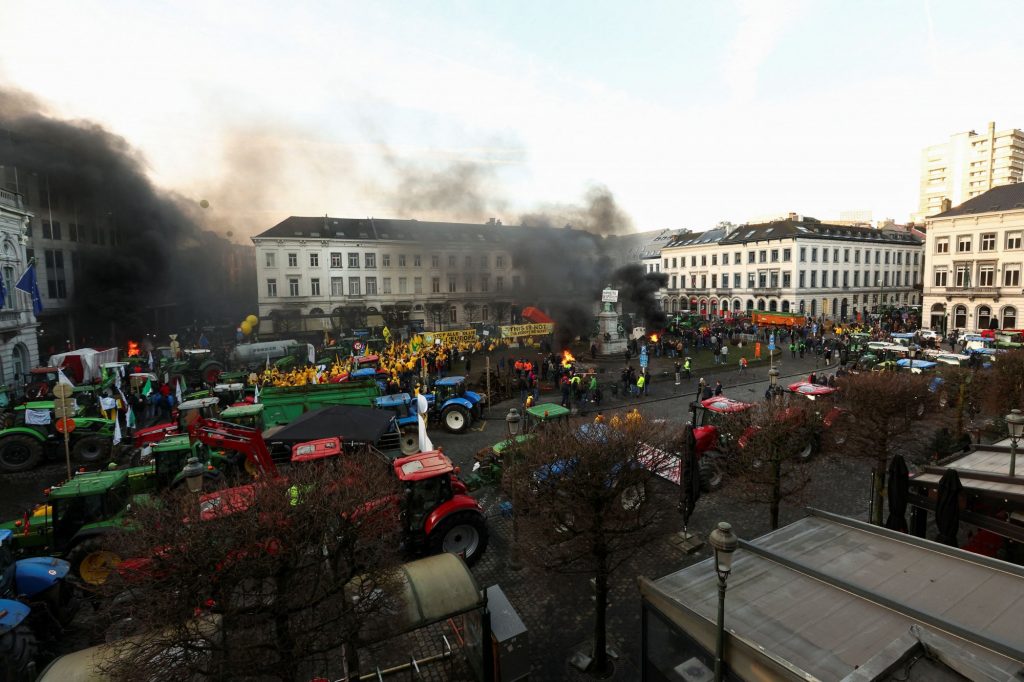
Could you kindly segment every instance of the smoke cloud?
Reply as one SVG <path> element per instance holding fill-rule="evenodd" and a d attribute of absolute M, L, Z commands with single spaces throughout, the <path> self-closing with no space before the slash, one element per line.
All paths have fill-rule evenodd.
<path fill-rule="evenodd" d="M 519 217 L 519 224 L 528 227 L 559 227 L 568 226 L 597 235 L 624 235 L 634 230 L 631 218 L 618 206 L 611 191 L 603 185 L 593 185 L 587 190 L 582 204 L 556 204 L 543 207 L 539 210 L 525 213 Z"/>

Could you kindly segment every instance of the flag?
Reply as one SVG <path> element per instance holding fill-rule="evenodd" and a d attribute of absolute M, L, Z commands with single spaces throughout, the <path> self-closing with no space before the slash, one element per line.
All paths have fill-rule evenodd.
<path fill-rule="evenodd" d="M 8 293 L 5 280 L 1 275 L 0 278 L 0 308 L 4 307 L 7 299 Z"/>
<path fill-rule="evenodd" d="M 147 397 L 154 391 L 151 384 L 151 380 L 147 378 L 147 380 L 143 387 L 141 392 L 143 396 Z"/>
<path fill-rule="evenodd" d="M 149 351 L 148 354 L 148 367 L 150 371 L 152 371 L 154 367 L 154 363 L 153 356 L 151 351 Z"/>
<path fill-rule="evenodd" d="M 182 401 L 182 383 L 180 379 L 176 383 L 175 393 L 176 403 L 180 405 Z"/>
<path fill-rule="evenodd" d="M 72 381 L 64 374 L 61 368 L 58 368 L 58 383 L 66 384 L 73 387 L 74 385 Z"/>
<path fill-rule="evenodd" d="M 122 441 L 122 437 L 119 420 L 119 414 L 115 411 L 114 419 L 115 423 L 113 435 L 113 444 L 117 445 Z"/>
<path fill-rule="evenodd" d="M 435 449 L 427 433 L 426 419 L 428 407 L 427 399 L 422 394 L 418 394 L 415 399 L 416 401 L 416 408 L 418 419 L 418 443 L 420 452 L 429 452 Z"/>
<path fill-rule="evenodd" d="M 254 384 L 254 403 L 259 403 L 260 392 L 258 384 Z"/>
<path fill-rule="evenodd" d="M 137 424 L 133 409 L 129 405 L 126 416 L 126 426 L 131 429 L 135 428 Z"/>
<path fill-rule="evenodd" d="M 42 303 L 37 280 L 34 261 L 33 260 L 15 285 L 15 288 L 29 294 L 32 299 L 33 309 L 35 314 L 39 314 L 43 309 Z"/>
<path fill-rule="evenodd" d="M 384 340 L 386 344 L 391 344 L 391 333 L 387 326 L 385 326 L 382 331 L 382 335 Z M 2 301 L 0 301 L 0 305 L 2 305 Z"/>

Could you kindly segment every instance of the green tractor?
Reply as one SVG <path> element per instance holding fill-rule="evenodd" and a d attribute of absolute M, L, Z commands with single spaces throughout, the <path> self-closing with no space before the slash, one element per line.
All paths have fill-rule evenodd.
<path fill-rule="evenodd" d="M 63 456 L 64 436 L 56 430 L 53 401 L 35 401 L 15 408 L 14 426 L 0 430 L 0 473 L 13 473 L 29 470 L 39 464 L 44 458 Z M 69 435 L 70 455 L 81 464 L 95 464 L 109 459 L 112 443 L 114 422 L 103 418 L 74 416 L 75 429 Z"/>
<path fill-rule="evenodd" d="M 240 453 L 212 450 L 200 442 L 191 439 L 187 433 L 170 436 L 133 455 L 131 466 L 123 470 L 128 473 L 131 492 L 135 494 L 177 489 L 186 483 L 185 466 L 192 457 L 204 465 L 202 488 L 206 493 L 219 489 L 230 483 L 235 484 L 248 481 L 251 477 L 247 472 L 245 455 Z"/>
<path fill-rule="evenodd" d="M 141 497 L 132 498 L 128 471 L 96 471 L 76 474 L 71 480 L 50 489 L 46 503 L 38 506 L 19 519 L 0 524 L 0 528 L 12 531 L 13 549 L 18 556 L 54 556 L 64 558 L 70 563 L 72 572 L 88 585 L 101 585 L 121 560 L 105 541 L 111 533 L 126 527 L 129 502 L 142 501 Z"/>
<path fill-rule="evenodd" d="M 159 371 L 174 377 L 183 377 L 186 383 L 191 386 L 197 386 L 204 384 L 212 386 L 218 383 L 220 375 L 224 372 L 224 364 L 213 358 L 211 349 L 183 349 L 181 359 L 161 357 Z"/>

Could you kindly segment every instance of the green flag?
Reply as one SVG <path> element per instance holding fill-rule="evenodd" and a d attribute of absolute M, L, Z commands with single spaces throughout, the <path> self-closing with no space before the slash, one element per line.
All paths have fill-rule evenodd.
<path fill-rule="evenodd" d="M 149 380 L 148 378 L 145 384 L 142 389 L 142 396 L 148 397 L 153 391 L 150 378 Z"/>

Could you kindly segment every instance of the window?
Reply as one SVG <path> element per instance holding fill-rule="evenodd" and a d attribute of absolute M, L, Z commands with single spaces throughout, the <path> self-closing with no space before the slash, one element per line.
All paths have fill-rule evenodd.
<path fill-rule="evenodd" d="M 377 277 L 367 277 L 365 283 L 366 287 L 365 291 L 366 295 L 377 295 Z"/>
<path fill-rule="evenodd" d="M 802 289 L 805 287 L 805 272 L 801 270 L 798 274 L 798 287 Z"/>
<path fill-rule="evenodd" d="M 779 284 L 779 273 L 776 271 L 772 271 L 770 274 L 770 288 L 778 288 Z"/>
<path fill-rule="evenodd" d="M 706 289 L 707 287 L 707 276 L 705 275 L 701 275 L 700 283 L 701 282 L 700 288 L 702 289 Z"/>
<path fill-rule="evenodd" d="M 791 280 L 791 273 L 787 271 L 783 272 L 782 283 L 782 287 L 786 288 L 790 287 L 792 283 Z"/>
<path fill-rule="evenodd" d="M 876 250 L 875 253 L 875 264 L 880 264 L 880 260 L 881 254 L 880 250 Z"/>
<path fill-rule="evenodd" d="M 849 286 L 849 272 L 850 271 L 847 270 L 843 271 L 843 287 L 846 288 Z"/>
<path fill-rule="evenodd" d="M 333 269 L 338 269 L 342 268 L 342 253 L 338 252 L 331 252 L 330 257 L 330 267 Z"/>
<path fill-rule="evenodd" d="M 1006 249 L 1021 249 L 1022 232 L 1018 231 L 1012 231 L 1007 233 L 1006 238 Z"/>
<path fill-rule="evenodd" d="M 978 285 L 982 287 L 990 287 L 994 286 L 994 265 L 982 265 L 979 269 L 979 274 Z M 983 326 L 978 328 L 984 328 Z"/>
<path fill-rule="evenodd" d="M 467 270 L 468 269 L 472 268 L 472 257 L 467 255 L 464 259 L 464 266 Z"/>
<path fill-rule="evenodd" d="M 859 287 L 860 285 L 860 272 L 855 270 L 853 274 L 854 278 L 854 287 Z"/>
<path fill-rule="evenodd" d="M 1003 316 L 1002 325 L 1002 329 L 1012 329 L 1016 328 L 1016 312 L 1015 307 L 1009 306 L 1003 309 L 1002 318 Z"/>
<path fill-rule="evenodd" d="M 432 293 L 440 293 L 440 277 L 432 277 L 431 282 L 431 289 Z"/>
<path fill-rule="evenodd" d="M 457 291 L 456 286 L 456 279 L 454 275 L 449 275 L 448 278 L 448 289 L 447 289 L 449 293 L 454 293 Z"/>
<path fill-rule="evenodd" d="M 711 278 L 711 284 L 712 288 L 717 288 L 717 275 L 712 273 Z"/>
<path fill-rule="evenodd" d="M 331 296 L 335 297 L 339 297 L 344 295 L 343 286 L 343 277 L 331 277 L 330 281 L 331 287 Z"/>
<path fill-rule="evenodd" d="M 712 254 L 712 264 L 713 266 L 717 265 L 717 254 Z"/>
<path fill-rule="evenodd" d="M 448 267 L 451 268 L 455 268 L 456 266 L 456 257 L 453 255 L 449 255 L 448 258 Z"/>
<path fill-rule="evenodd" d="M 417 268 L 421 267 L 421 256 L 419 255 L 414 255 L 414 267 L 418 267 Z"/>
<path fill-rule="evenodd" d="M 50 299 L 66 298 L 67 294 L 63 252 L 58 250 L 45 250 L 45 261 L 47 273 L 47 281 L 48 295 Z"/>
<path fill-rule="evenodd" d="M 981 330 L 989 329 L 991 320 L 991 307 L 984 305 L 977 307 L 977 328 Z"/>
<path fill-rule="evenodd" d="M 800 262 L 805 262 L 806 260 L 806 247 L 801 247 L 800 250 Z"/>
<path fill-rule="evenodd" d="M 464 280 L 465 287 L 465 291 L 469 293 L 473 292 L 473 275 L 466 274 Z"/>
<path fill-rule="evenodd" d="M 449 309 L 449 320 L 452 324 L 457 322 L 457 310 L 456 306 L 451 306 Z"/>
<path fill-rule="evenodd" d="M 289 296 L 296 297 L 300 295 L 299 290 L 299 278 L 288 278 L 289 286 Z"/>
<path fill-rule="evenodd" d="M 759 263 L 763 263 L 767 262 L 767 251 L 765 250 L 760 250 L 759 253 Z"/>
<path fill-rule="evenodd" d="M 970 252 L 972 249 L 972 240 L 971 236 L 967 235 L 962 235 L 957 237 L 957 252 L 959 253 Z"/>
<path fill-rule="evenodd" d="M 792 248 L 784 248 L 783 251 L 783 262 L 790 262 L 792 257 Z"/>
<path fill-rule="evenodd" d="M 693 255 L 691 257 L 691 267 L 696 267 L 696 257 L 697 256 Z"/>
<path fill-rule="evenodd" d="M 315 268 L 319 266 L 319 253 L 309 253 L 309 263 L 310 267 Z"/>
<path fill-rule="evenodd" d="M 489 308 L 486 304 L 481 307 L 481 321 L 486 322 L 489 320 L 490 314 Z"/>
<path fill-rule="evenodd" d="M 827 248 L 823 248 L 822 251 L 822 262 L 826 263 L 829 262 L 829 251 Z"/>
<path fill-rule="evenodd" d="M 859 249 L 854 251 L 854 263 L 859 265 L 860 261 L 860 251 Z"/>
<path fill-rule="evenodd" d="M 916 251 L 913 255 L 913 265 L 916 266 L 919 264 L 919 255 Z"/>
<path fill-rule="evenodd" d="M 422 277 L 414 277 L 414 294 L 423 294 Z"/>
<path fill-rule="evenodd" d="M 939 287 L 943 287 L 947 286 L 948 278 L 948 272 L 943 269 L 937 269 L 934 273 L 934 286 Z"/>
<path fill-rule="evenodd" d="M 359 254 L 350 252 L 348 255 L 348 267 L 351 269 L 358 269 L 360 266 L 359 258 Z"/>
<path fill-rule="evenodd" d="M 778 262 L 779 260 L 779 250 L 774 248 L 771 252 L 771 262 Z"/>
<path fill-rule="evenodd" d="M 935 243 L 936 247 L 936 253 L 949 253 L 949 238 L 938 238 Z"/>
<path fill-rule="evenodd" d="M 364 264 L 366 269 L 376 269 L 376 254 L 372 253 L 365 253 L 364 256 Z"/>
<path fill-rule="evenodd" d="M 487 269 L 489 266 L 489 259 L 487 255 L 482 255 L 480 258 L 480 265 L 481 269 Z"/>
<path fill-rule="evenodd" d="M 953 323 L 955 328 L 965 328 L 967 325 L 967 310 L 965 305 L 958 305 L 954 307 L 953 316 Z"/>
<path fill-rule="evenodd" d="M 850 262 L 850 249 L 845 247 L 844 252 L 844 262 L 847 262 L 846 263 Z"/>
<path fill-rule="evenodd" d="M 277 284 L 276 279 L 271 278 L 267 280 L 267 297 L 277 297 Z"/>
<path fill-rule="evenodd" d="M 671 289 L 676 289 L 677 287 L 677 275 L 672 275 L 671 278 Z"/>
<path fill-rule="evenodd" d="M 408 293 L 407 288 L 407 277 L 399 277 L 398 281 L 399 287 L 398 294 L 404 294 Z"/>
<path fill-rule="evenodd" d="M 733 277 L 734 283 L 734 287 L 736 288 L 740 288 L 741 286 L 741 274 L 739 273 L 734 273 Z"/>
<path fill-rule="evenodd" d="M 42 223 L 42 235 L 44 239 L 61 240 L 61 226 L 59 221 L 50 221 L 44 220 Z"/>
<path fill-rule="evenodd" d="M 735 252 L 733 262 L 738 265 L 742 262 L 741 252 Z"/>
<path fill-rule="evenodd" d="M 489 275 L 484 274 L 480 276 L 480 291 L 484 293 L 489 292 Z"/>
<path fill-rule="evenodd" d="M 382 268 L 391 268 L 391 258 L 390 254 L 382 254 Z"/>
<path fill-rule="evenodd" d="M 722 256 L 722 263 L 725 267 L 725 265 L 729 265 L 729 254 L 727 253 L 723 253 Z M 675 259 L 673 259 L 673 266 L 674 268 L 674 263 Z"/>
<path fill-rule="evenodd" d="M 970 286 L 970 270 L 968 265 L 957 265 L 955 273 L 955 286 L 961 288 Z"/>
<path fill-rule="evenodd" d="M 496 259 L 496 267 L 500 269 L 504 268 L 505 266 L 505 260 L 504 256 L 497 256 Z"/>
<path fill-rule="evenodd" d="M 1020 286 L 1020 265 L 1005 265 L 1003 271 L 1003 286 L 1016 287 Z"/>
<path fill-rule="evenodd" d="M 288 267 L 297 267 L 297 253 L 288 253 L 287 256 Z"/>
<path fill-rule="evenodd" d="M 311 278 L 310 282 L 311 288 L 311 296 L 320 296 L 320 282 L 319 278 Z"/>
<path fill-rule="evenodd" d="M 402 254 L 401 253 L 398 257 L 398 266 L 402 268 L 406 267 L 406 255 Z"/>
<path fill-rule="evenodd" d="M 896 252 L 896 264 L 901 265 L 902 265 L 903 261 L 903 252 Z M 908 262 L 909 264 L 909 259 Z"/>
<path fill-rule="evenodd" d="M 349 296 L 361 296 L 360 278 L 356 277 L 349 277 L 348 284 Z"/>
<path fill-rule="evenodd" d="M 982 252 L 995 250 L 996 237 L 995 233 L 987 233 L 981 235 L 980 245 L 980 249 Z M 979 325 L 979 328 L 985 329 L 985 327 Z"/>
<path fill-rule="evenodd" d="M 818 258 L 818 249 L 816 248 L 812 248 L 811 251 L 811 261 L 813 262 L 817 262 Z"/>
<path fill-rule="evenodd" d="M 495 289 L 498 293 L 504 291 L 504 277 L 500 275 L 496 276 L 495 285 Z"/>
<path fill-rule="evenodd" d="M 837 270 L 833 270 L 832 273 L 832 287 L 834 288 L 838 287 L 838 277 L 839 271 Z"/>
<path fill-rule="evenodd" d="M 266 252 L 265 255 L 265 266 L 269 268 L 275 267 L 276 254 L 272 252 Z"/>
<path fill-rule="evenodd" d="M 756 261 L 756 255 L 754 251 L 749 251 L 748 254 L 748 258 L 747 262 L 750 263 L 755 263 Z"/>
<path fill-rule="evenodd" d="M 16 281 L 13 267 L 3 267 L 3 276 L 4 284 L 7 292 L 15 292 L 14 285 Z M 8 309 L 14 309 L 16 306 L 16 299 L 14 295 L 8 295 L 4 303 L 4 307 Z M 78 272 L 77 252 L 72 252 L 72 265 L 76 278 Z"/>
<path fill-rule="evenodd" d="M 701 256 L 701 265 L 706 267 L 707 263 L 707 256 L 703 254 Z"/>
<path fill-rule="evenodd" d="M 810 284 L 811 288 L 813 288 L 817 287 L 817 271 L 811 271 L 811 280 Z"/>
<path fill-rule="evenodd" d="M 756 285 L 756 279 L 754 273 L 748 273 L 748 289 L 754 289 Z"/>
<path fill-rule="evenodd" d="M 884 262 L 886 265 L 890 264 L 890 252 L 887 250 L 884 255 Z"/>

